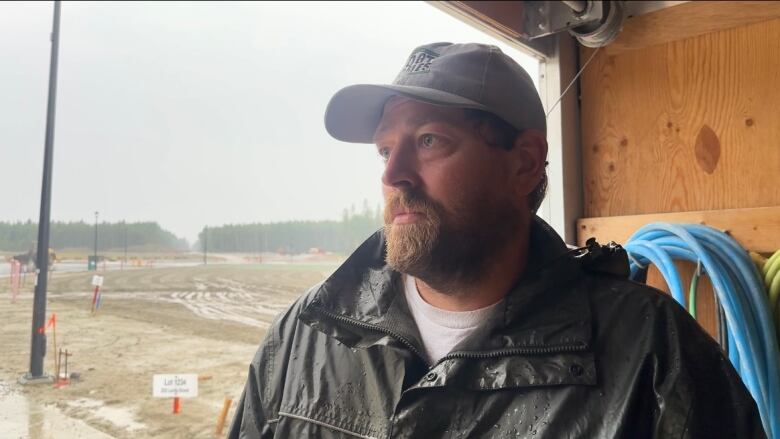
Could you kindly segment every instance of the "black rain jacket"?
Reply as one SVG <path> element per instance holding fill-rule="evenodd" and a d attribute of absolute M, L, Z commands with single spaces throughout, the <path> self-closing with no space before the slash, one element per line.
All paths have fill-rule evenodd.
<path fill-rule="evenodd" d="M 250 366 L 248 379 L 229 434 L 231 438 L 646 438 L 766 438 L 755 403 L 717 343 L 669 296 L 616 274 L 614 269 L 602 270 L 594 258 L 570 252 L 551 228 L 537 218 L 531 228 L 531 266 L 503 302 L 503 313 L 473 333 L 436 364 L 427 364 L 418 331 L 404 299 L 401 275 L 384 263 L 384 235 L 379 231 L 360 246 L 333 275 L 301 297 L 273 323 Z"/>

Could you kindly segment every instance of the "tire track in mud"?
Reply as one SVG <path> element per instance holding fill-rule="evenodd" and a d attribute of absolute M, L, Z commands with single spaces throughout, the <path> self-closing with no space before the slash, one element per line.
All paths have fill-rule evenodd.
<path fill-rule="evenodd" d="M 261 328 L 267 328 L 274 317 L 288 306 L 291 298 L 282 299 L 278 290 L 247 285 L 241 282 L 221 277 L 217 277 L 213 280 L 198 278 L 192 278 L 197 291 L 175 292 L 166 297 L 165 301 L 182 305 L 195 314 L 206 319 L 231 321 Z"/>
<path fill-rule="evenodd" d="M 105 277 L 104 286 L 101 290 L 106 304 L 113 300 L 137 300 L 152 303 L 170 303 L 182 306 L 194 315 L 206 319 L 232 322 L 263 329 L 267 328 L 276 316 L 285 309 L 302 294 L 329 274 L 329 266 L 300 266 L 270 265 L 250 266 L 212 265 L 193 267 L 169 267 L 134 269 L 96 273 Z M 49 295 L 51 299 L 78 300 L 89 300 L 93 294 L 91 284 L 93 272 L 62 276 L 56 279 Z"/>
<path fill-rule="evenodd" d="M 205 319 L 229 321 L 263 329 L 267 328 L 276 315 L 286 309 L 298 296 L 266 286 L 259 287 L 247 285 L 237 281 L 221 278 L 212 281 L 199 278 L 193 278 L 195 289 L 190 291 L 123 291 L 105 292 L 104 300 L 138 300 L 179 304 L 197 316 Z M 52 299 L 82 299 L 90 297 L 92 292 L 73 292 L 53 293 L 48 296 Z M 165 276 L 150 276 L 161 280 Z M 151 282 L 144 282 L 144 286 L 154 284 Z"/>

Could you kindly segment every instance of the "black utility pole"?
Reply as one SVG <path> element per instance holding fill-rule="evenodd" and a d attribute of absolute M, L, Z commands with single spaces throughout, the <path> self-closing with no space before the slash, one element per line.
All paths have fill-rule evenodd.
<path fill-rule="evenodd" d="M 97 257 L 98 237 L 98 217 L 99 213 L 97 210 L 95 213 L 94 241 L 94 257 L 95 271 L 97 271 L 98 261 Z"/>
<path fill-rule="evenodd" d="M 208 248 L 207 246 L 208 242 L 208 237 L 207 239 L 208 233 L 208 228 L 207 225 L 204 229 L 203 240 L 203 253 L 204 251 L 203 257 L 203 261 L 204 265 L 207 265 L 207 254 Z"/>
<path fill-rule="evenodd" d="M 22 378 L 22 382 L 28 382 L 47 377 L 43 376 L 43 359 L 46 347 L 46 335 L 38 329 L 44 327 L 46 323 L 46 304 L 49 257 L 50 215 L 52 183 L 52 169 L 55 120 L 58 54 L 60 27 L 60 1 L 55 1 L 54 5 L 50 69 L 45 140 L 44 161 L 41 195 L 40 214 L 38 226 L 38 240 L 36 265 L 38 269 L 37 282 L 35 287 L 32 322 L 30 365 L 28 373 Z"/>
<path fill-rule="evenodd" d="M 123 220 L 124 232 L 124 261 L 123 266 L 126 265 L 127 261 L 127 248 L 128 244 L 127 235 L 127 227 L 126 222 L 127 221 Z"/>

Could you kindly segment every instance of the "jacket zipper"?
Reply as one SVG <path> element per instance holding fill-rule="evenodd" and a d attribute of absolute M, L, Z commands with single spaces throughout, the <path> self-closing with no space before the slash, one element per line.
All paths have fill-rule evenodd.
<path fill-rule="evenodd" d="M 569 352 L 580 352 L 587 349 L 588 345 L 584 343 L 578 344 L 561 345 L 542 347 L 522 347 L 503 349 L 487 352 L 454 352 L 443 357 L 439 362 L 449 359 L 457 359 L 468 358 L 481 359 L 494 358 L 503 356 L 520 355 L 530 355 L 551 354 Z"/>
<path fill-rule="evenodd" d="M 391 330 L 367 323 L 349 318 L 341 315 L 332 313 L 316 305 L 314 307 L 322 314 L 329 318 L 340 322 L 347 323 L 360 328 L 365 329 L 372 330 L 386 334 L 394 338 L 399 341 L 420 358 L 429 369 L 431 367 L 426 358 L 410 341 L 398 333 Z"/>
<path fill-rule="evenodd" d="M 332 313 L 318 306 L 315 306 L 320 313 L 334 320 L 349 324 L 361 328 L 381 332 L 391 336 L 401 342 L 421 359 L 429 369 L 448 359 L 461 359 L 465 358 L 484 359 L 515 355 L 536 355 L 551 354 L 567 352 L 579 352 L 584 351 L 589 347 L 585 343 L 539 347 L 521 347 L 504 349 L 487 352 L 456 352 L 448 354 L 440 359 L 435 365 L 431 366 L 418 349 L 407 339 L 401 335 L 391 330 L 346 317 L 338 314 Z"/>

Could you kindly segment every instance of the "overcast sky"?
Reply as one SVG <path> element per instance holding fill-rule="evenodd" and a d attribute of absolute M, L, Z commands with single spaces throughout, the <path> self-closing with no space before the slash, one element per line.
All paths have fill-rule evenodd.
<path fill-rule="evenodd" d="M 423 2 L 342 3 L 64 2 L 62 12 L 52 208 L 52 220 L 93 220 L 95 210 L 104 221 L 153 220 L 192 243 L 204 225 L 308 219 L 337 219 L 350 204 L 360 206 L 365 198 L 373 207 L 381 203 L 380 180 L 382 164 L 372 146 L 341 143 L 328 137 L 323 124 L 324 109 L 333 92 L 352 83 L 388 83 L 397 75 L 413 47 L 435 41 L 495 43 L 537 77 L 536 61 Z M 0 2 L 0 186 L 5 195 L 0 203 L 0 220 L 38 220 L 39 212 L 53 2 Z"/>

